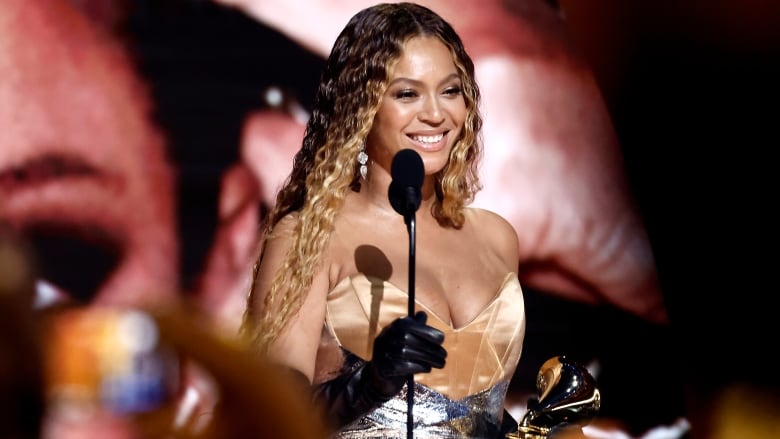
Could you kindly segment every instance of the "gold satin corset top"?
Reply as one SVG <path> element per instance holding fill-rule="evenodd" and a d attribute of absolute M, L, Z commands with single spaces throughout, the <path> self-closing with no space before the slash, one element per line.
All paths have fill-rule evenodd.
<path fill-rule="evenodd" d="M 453 399 L 459 399 L 487 389 L 501 382 L 510 380 L 518 363 L 521 354 L 526 322 L 522 291 L 516 273 L 508 273 L 491 301 L 473 320 L 461 327 L 455 328 L 419 302 L 415 301 L 415 310 L 427 312 L 429 325 L 442 331 L 446 337 L 443 344 L 448 353 L 445 368 L 415 375 L 415 381 Z M 397 318 L 408 315 L 408 295 L 405 291 L 386 281 L 361 274 L 356 274 L 340 281 L 328 295 L 326 319 L 323 336 L 325 340 L 322 346 L 339 346 L 366 360 L 371 358 L 373 341 L 385 325 Z"/>

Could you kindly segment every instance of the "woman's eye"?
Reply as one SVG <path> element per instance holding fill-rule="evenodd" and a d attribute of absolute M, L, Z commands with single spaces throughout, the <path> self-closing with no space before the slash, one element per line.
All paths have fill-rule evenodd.
<path fill-rule="evenodd" d="M 396 93 L 396 98 L 399 99 L 409 99 L 413 98 L 417 96 L 416 92 L 412 90 L 401 90 Z"/>
<path fill-rule="evenodd" d="M 453 96 L 458 95 L 460 95 L 462 91 L 461 87 L 457 86 L 458 87 L 449 87 L 444 90 L 444 94 L 447 95 Z"/>
<path fill-rule="evenodd" d="M 66 298 L 79 303 L 90 303 L 103 284 L 117 268 L 122 260 L 124 252 L 124 245 L 107 231 L 99 227 L 86 224 L 63 224 L 52 222 L 42 222 L 28 225 L 22 233 L 30 244 L 35 255 L 38 280 L 36 295 L 37 306 L 41 307 L 60 302 Z"/>

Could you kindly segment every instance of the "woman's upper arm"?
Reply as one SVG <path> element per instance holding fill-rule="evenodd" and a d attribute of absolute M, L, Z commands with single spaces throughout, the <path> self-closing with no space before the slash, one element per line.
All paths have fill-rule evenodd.
<path fill-rule="evenodd" d="M 327 270 L 318 269 L 314 276 L 311 286 L 304 294 L 305 298 L 299 310 L 290 316 L 286 325 L 270 347 L 269 353 L 271 360 L 295 369 L 303 373 L 311 380 L 313 376 L 318 347 L 325 316 L 326 297 L 329 285 Z M 292 233 L 296 221 L 288 216 L 281 220 L 274 230 L 274 236 L 267 240 L 258 270 L 252 306 L 256 308 L 256 316 L 266 312 L 277 312 L 273 309 L 265 310 L 263 302 L 277 271 L 281 266 L 287 251 L 292 241 Z"/>

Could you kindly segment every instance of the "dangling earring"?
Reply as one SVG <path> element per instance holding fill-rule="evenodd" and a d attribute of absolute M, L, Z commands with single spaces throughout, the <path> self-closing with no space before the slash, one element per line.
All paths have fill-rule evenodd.
<path fill-rule="evenodd" d="M 360 165 L 359 171 L 362 179 L 365 180 L 367 173 L 367 168 L 368 156 L 365 151 L 365 141 L 363 141 L 360 151 L 357 158 L 358 162 Z"/>

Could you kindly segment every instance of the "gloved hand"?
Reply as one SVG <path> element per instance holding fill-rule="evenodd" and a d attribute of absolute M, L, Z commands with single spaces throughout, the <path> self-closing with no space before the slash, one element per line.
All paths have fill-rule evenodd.
<path fill-rule="evenodd" d="M 444 340 L 444 333 L 426 324 L 427 315 L 421 311 L 410 317 L 404 317 L 396 319 L 383 329 L 374 341 L 372 359 L 351 372 L 319 385 L 316 394 L 325 404 L 328 414 L 336 423 L 336 427 L 341 427 L 388 400 L 400 391 L 410 375 L 423 372 L 429 372 L 434 368 L 444 368 L 447 352 L 441 345 Z"/>
<path fill-rule="evenodd" d="M 447 352 L 441 345 L 444 339 L 444 335 L 441 331 L 426 325 L 427 316 L 424 312 L 418 311 L 413 318 L 407 317 L 397 319 L 383 329 L 374 341 L 372 358 L 369 364 L 371 383 L 374 390 L 385 400 L 389 399 L 401 390 L 409 375 L 424 372 L 430 372 L 433 367 L 440 368 L 444 366 Z"/>

